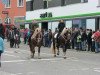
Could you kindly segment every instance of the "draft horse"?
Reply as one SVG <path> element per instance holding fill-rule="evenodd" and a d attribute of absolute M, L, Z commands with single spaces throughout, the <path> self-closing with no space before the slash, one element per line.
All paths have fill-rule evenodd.
<path fill-rule="evenodd" d="M 40 49 L 42 45 L 42 37 L 43 39 L 42 34 L 41 28 L 36 28 L 32 35 L 30 39 L 30 45 L 29 43 L 31 54 L 31 58 L 34 58 L 35 51 L 35 47 L 38 47 L 38 57 L 40 60 Z"/>
<path fill-rule="evenodd" d="M 66 58 L 67 44 L 69 43 L 70 39 L 70 34 L 68 29 L 66 28 L 64 28 L 61 34 L 57 37 L 58 33 L 54 33 L 53 35 L 53 39 L 52 48 L 54 55 L 55 58 L 57 54 L 58 56 L 59 54 L 59 48 L 60 46 L 63 50 L 63 58 L 66 59 Z M 57 53 L 56 51 L 57 49 Z"/>

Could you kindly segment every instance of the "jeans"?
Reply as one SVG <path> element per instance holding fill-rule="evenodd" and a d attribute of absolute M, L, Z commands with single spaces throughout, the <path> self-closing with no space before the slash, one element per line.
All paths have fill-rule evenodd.
<path fill-rule="evenodd" d="M 52 47 L 51 46 L 52 41 L 50 40 L 48 40 L 48 47 Z"/>
<path fill-rule="evenodd" d="M 80 50 L 82 49 L 81 42 L 77 42 L 77 49 Z"/>
<path fill-rule="evenodd" d="M 95 40 L 95 52 L 99 52 L 99 42 L 96 42 Z"/>
<path fill-rule="evenodd" d="M 94 52 L 95 52 L 95 41 L 92 41 L 92 47 L 91 51 Z"/>
<path fill-rule="evenodd" d="M 82 41 L 82 50 L 86 50 L 86 41 Z"/>

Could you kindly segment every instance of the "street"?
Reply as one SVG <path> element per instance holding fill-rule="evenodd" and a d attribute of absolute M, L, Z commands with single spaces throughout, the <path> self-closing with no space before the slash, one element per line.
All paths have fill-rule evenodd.
<path fill-rule="evenodd" d="M 5 42 L 5 52 L 2 57 L 2 67 L 0 69 L 0 75 L 100 75 L 100 53 L 95 53 L 84 51 L 78 51 L 78 52 L 75 50 L 68 50 L 67 53 L 67 58 L 65 59 L 61 58 L 63 57 L 62 52 L 62 50 L 60 50 L 60 55 L 56 57 L 53 57 L 52 50 L 51 52 L 50 48 L 46 48 L 42 47 L 41 50 L 41 59 L 38 59 L 37 50 L 35 56 L 35 58 L 34 59 L 30 59 L 30 53 L 28 45 L 24 45 L 23 42 L 21 43 L 20 48 L 10 48 L 9 46 L 9 42 L 6 42 L 6 39 Z"/>

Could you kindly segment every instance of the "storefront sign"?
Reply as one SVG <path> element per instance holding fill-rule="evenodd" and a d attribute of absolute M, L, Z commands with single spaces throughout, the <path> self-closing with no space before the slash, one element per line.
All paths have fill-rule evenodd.
<path fill-rule="evenodd" d="M 2 11 L 2 14 L 8 14 L 8 11 Z"/>
<path fill-rule="evenodd" d="M 46 13 L 40 14 L 40 18 L 45 18 L 52 17 L 52 13 L 50 12 L 48 13 L 47 11 Z"/>

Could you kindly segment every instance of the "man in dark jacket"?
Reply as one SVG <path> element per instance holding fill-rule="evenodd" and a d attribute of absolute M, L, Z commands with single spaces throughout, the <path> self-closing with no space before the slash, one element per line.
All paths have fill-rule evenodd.
<path fill-rule="evenodd" d="M 85 51 L 86 51 L 86 45 L 87 35 L 85 30 L 84 30 L 81 37 L 82 45 L 82 50 Z"/>
<path fill-rule="evenodd" d="M 65 26 L 65 24 L 63 20 L 60 20 L 58 26 L 58 30 L 57 41 L 58 42 L 59 35 L 60 35 L 63 30 Z"/>
<path fill-rule="evenodd" d="M 60 20 L 59 25 L 58 23 L 58 27 L 59 33 L 61 33 L 65 26 L 65 24 L 63 20 Z"/>
<path fill-rule="evenodd" d="M 88 34 L 87 37 L 88 50 L 89 52 L 91 50 L 92 52 L 92 30 L 90 29 Z"/>
<path fill-rule="evenodd" d="M 12 48 L 14 44 L 14 30 L 12 29 L 10 29 L 9 38 L 10 36 L 10 47 Z"/>

